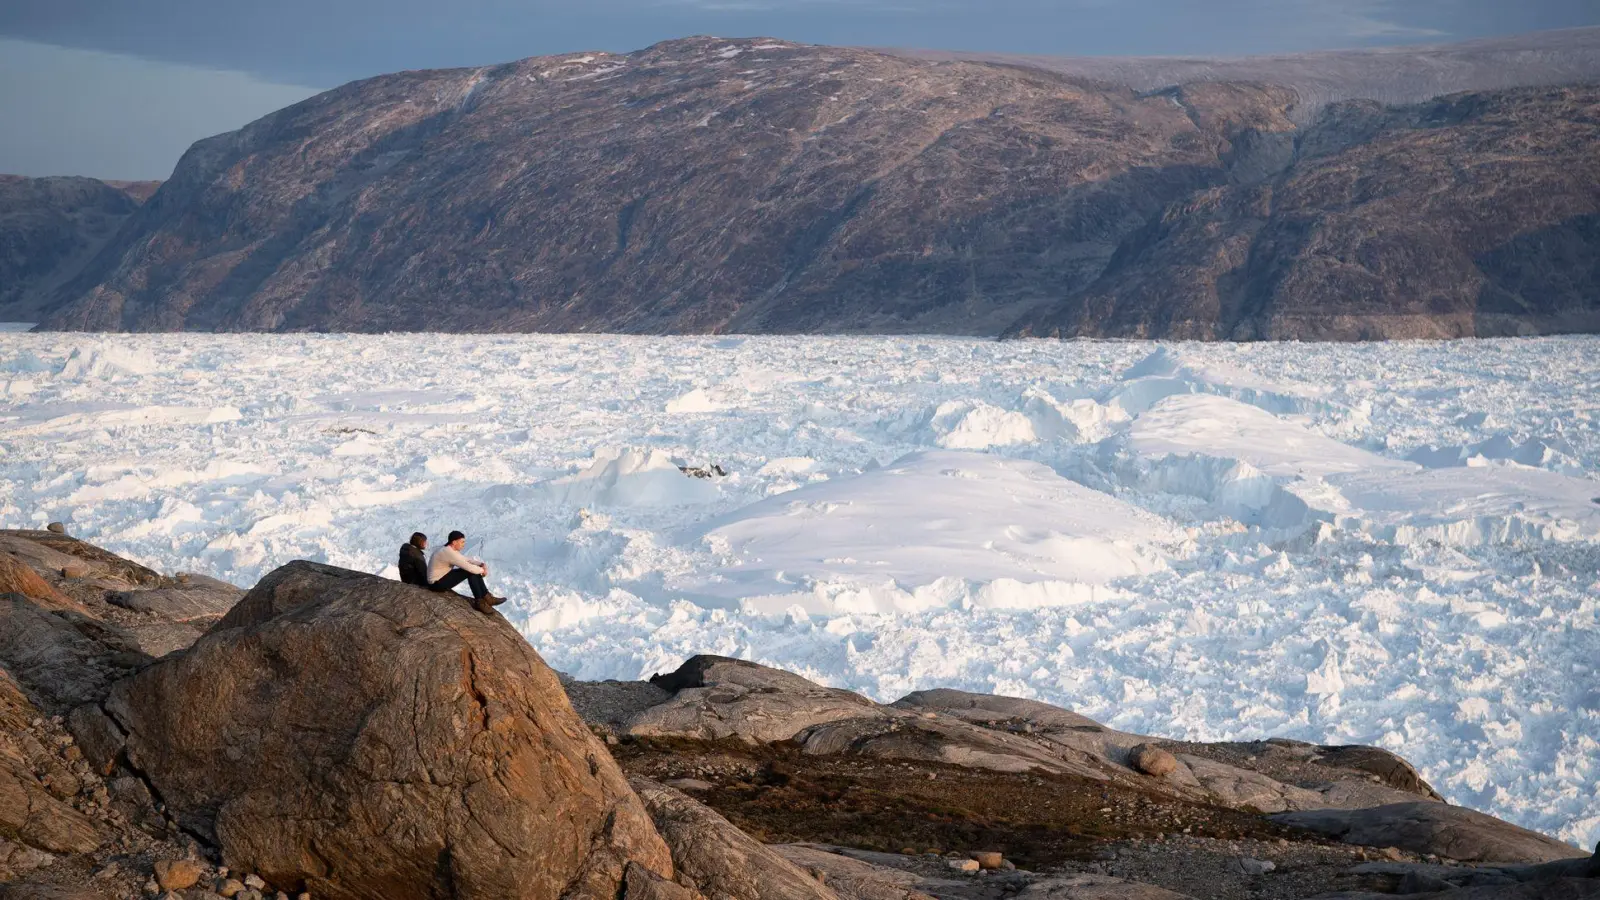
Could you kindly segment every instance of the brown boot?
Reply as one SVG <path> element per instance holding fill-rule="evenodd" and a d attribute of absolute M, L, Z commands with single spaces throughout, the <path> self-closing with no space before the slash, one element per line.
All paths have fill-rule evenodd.
<path fill-rule="evenodd" d="M 488 594 L 485 599 L 493 606 L 497 606 L 506 602 L 506 597 L 496 596 L 498 595 Z"/>
<path fill-rule="evenodd" d="M 486 615 L 494 615 L 494 599 L 491 594 L 483 597 L 473 599 L 473 608 Z"/>

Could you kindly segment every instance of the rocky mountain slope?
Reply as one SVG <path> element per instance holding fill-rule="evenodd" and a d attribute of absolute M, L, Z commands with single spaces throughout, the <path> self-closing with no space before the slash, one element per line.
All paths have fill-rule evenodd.
<path fill-rule="evenodd" d="M 399 73 L 345 86 L 193 147 L 161 190 L 78 277 L 58 293 L 45 328 L 101 330 L 407 330 L 687 332 L 939 332 L 1347 339 L 1586 330 L 1598 327 L 1595 216 L 1600 214 L 1600 86 L 1512 90 L 1465 95 L 1394 109 L 1351 101 L 1299 125 L 1306 103 L 1294 90 L 1269 84 L 1200 82 L 1147 93 L 1034 68 L 978 62 L 935 62 L 862 50 L 699 38 L 666 43 L 634 54 L 548 57 L 477 69 Z"/>
<path fill-rule="evenodd" d="M 1458 95 L 1408 107 L 1388 108 L 1357 100 L 1333 105 L 1297 136 L 1294 158 L 1278 173 L 1258 181 L 1228 184 L 1196 193 L 1126 240 L 1096 281 L 1066 301 L 1035 309 L 1015 326 L 1022 334 L 1148 336 L 1208 339 L 1320 339 L 1442 337 L 1600 331 L 1600 88 L 1544 88 Z"/>
<path fill-rule="evenodd" d="M 1596 856 L 1441 800 L 1403 759 L 1379 749 L 1294 743 L 1185 744 L 1113 731 L 1069 711 L 1031 701 L 945 690 L 918 691 L 889 706 L 741 660 L 702 656 L 648 682 L 563 683 L 502 617 L 476 613 L 465 599 L 314 563 L 289 563 L 246 592 L 195 576 L 163 576 L 60 533 L 0 531 L 0 900 L 120 898 L 539 898 L 543 900 L 1066 900 L 1180 900 L 1184 897 L 1414 896 L 1600 898 Z"/>
<path fill-rule="evenodd" d="M 110 183 L 82 177 L 27 178 L 16 176 L 0 176 L 0 321 L 36 321 L 48 297 L 94 256 L 140 204 L 154 192 L 154 182 Z"/>

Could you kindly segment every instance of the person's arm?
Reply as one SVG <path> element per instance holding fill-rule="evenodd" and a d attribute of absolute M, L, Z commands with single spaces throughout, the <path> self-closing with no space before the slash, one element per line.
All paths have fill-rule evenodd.
<path fill-rule="evenodd" d="M 452 548 L 447 547 L 442 553 L 449 554 L 444 557 L 452 566 L 462 569 L 472 574 L 485 575 L 482 565 L 466 557 Z"/>

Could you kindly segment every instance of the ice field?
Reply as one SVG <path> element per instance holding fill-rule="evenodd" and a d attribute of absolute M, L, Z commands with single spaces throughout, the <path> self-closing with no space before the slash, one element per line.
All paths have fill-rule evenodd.
<path fill-rule="evenodd" d="M 390 336 L 101 336 L 0 333 L 0 527 L 36 527 L 62 519 L 74 534 L 164 570 L 204 572 L 246 586 L 278 564 L 301 557 L 392 575 L 397 548 L 412 531 L 466 531 L 514 620 L 551 664 L 585 679 L 646 677 L 700 651 L 748 657 L 887 700 L 919 687 L 945 686 L 1047 699 L 1123 729 L 1208 741 L 1269 736 L 1381 745 L 1406 755 L 1445 796 L 1592 848 L 1600 829 L 1600 338 L 1368 345 L 1226 345 L 911 339 Z"/>

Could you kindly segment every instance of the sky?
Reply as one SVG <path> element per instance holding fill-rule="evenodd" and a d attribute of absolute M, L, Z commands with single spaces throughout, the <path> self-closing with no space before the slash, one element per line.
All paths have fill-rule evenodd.
<path fill-rule="evenodd" d="M 1598 0 L 964 0 L 363 0 L 3 0 L 0 11 L 0 173 L 31 175 L 76 174 L 119 179 L 164 179 L 192 141 L 242 126 L 262 115 L 349 80 L 404 69 L 487 64 L 537 55 L 592 50 L 623 52 L 686 35 L 769 36 L 804 42 L 1068 55 L 1239 55 L 1459 40 L 1600 23 Z"/>

